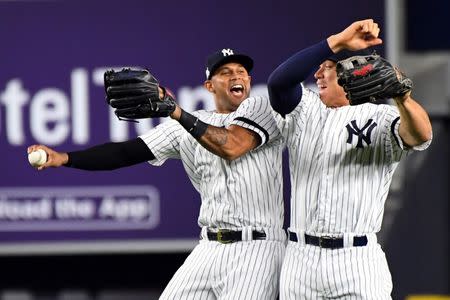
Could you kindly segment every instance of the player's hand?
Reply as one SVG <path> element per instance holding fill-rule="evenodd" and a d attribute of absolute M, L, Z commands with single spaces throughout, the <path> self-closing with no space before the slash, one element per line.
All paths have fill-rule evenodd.
<path fill-rule="evenodd" d="M 371 19 L 367 19 L 365 20 L 357 21 L 353 23 L 341 32 L 337 34 L 330 36 L 327 40 L 330 47 L 334 53 L 336 53 L 343 49 L 346 49 L 354 51 L 363 49 L 383 43 L 379 36 L 380 29 L 377 23 L 376 23 Z"/>
<path fill-rule="evenodd" d="M 68 155 L 67 153 L 63 153 L 57 152 L 50 148 L 44 145 L 32 145 L 27 148 L 27 152 L 30 153 L 37 150 L 37 149 L 41 149 L 45 151 L 47 154 L 47 162 L 38 167 L 37 166 L 37 170 L 42 170 L 51 167 L 59 167 L 67 163 L 68 161 Z"/>

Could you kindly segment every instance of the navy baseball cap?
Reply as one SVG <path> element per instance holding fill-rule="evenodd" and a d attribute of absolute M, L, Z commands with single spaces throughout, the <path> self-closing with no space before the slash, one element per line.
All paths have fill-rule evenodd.
<path fill-rule="evenodd" d="M 366 49 L 359 50 L 355 51 L 352 51 L 345 49 L 342 50 L 337 53 L 335 53 L 326 59 L 326 60 L 330 60 L 337 63 L 339 61 L 344 60 L 350 57 L 355 56 L 364 56 L 372 54 L 372 52 L 371 50 L 366 48 Z"/>
<path fill-rule="evenodd" d="M 235 53 L 233 49 L 228 48 L 224 48 L 208 56 L 206 66 L 206 77 L 209 81 L 218 68 L 223 65 L 232 62 L 239 63 L 249 72 L 253 69 L 253 60 L 248 56 L 243 54 L 239 54 Z"/>

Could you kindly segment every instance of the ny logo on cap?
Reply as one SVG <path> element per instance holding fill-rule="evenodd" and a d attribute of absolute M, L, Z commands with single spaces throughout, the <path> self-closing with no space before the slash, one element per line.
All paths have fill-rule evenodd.
<path fill-rule="evenodd" d="M 234 55 L 233 50 L 228 48 L 229 49 L 222 49 L 222 52 L 223 56 L 227 56 Z"/>

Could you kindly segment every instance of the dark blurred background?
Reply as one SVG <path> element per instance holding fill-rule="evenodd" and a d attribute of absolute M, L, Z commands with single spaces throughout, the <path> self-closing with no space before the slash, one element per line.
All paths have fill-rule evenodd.
<path fill-rule="evenodd" d="M 450 3 L 445 0 L 427 1 L 412 0 L 384 1 L 270 1 L 266 0 L 237 2 L 199 1 L 85 1 L 65 0 L 31 1 L 0 1 L 0 149 L 4 158 L 0 184 L 0 300 L 27 300 L 50 299 L 83 300 L 113 299 L 122 300 L 157 299 L 161 291 L 198 241 L 197 219 L 200 202 L 198 194 L 191 185 L 179 161 L 170 161 L 158 168 L 144 164 L 111 172 L 85 172 L 63 168 L 38 172 L 27 165 L 26 146 L 33 144 L 44 144 L 61 151 L 81 149 L 108 141 L 122 141 L 143 133 L 164 120 L 147 120 L 137 124 L 118 122 L 104 102 L 103 73 L 106 69 L 127 66 L 147 67 L 164 84 L 174 91 L 181 106 L 189 111 L 213 107 L 212 98 L 202 87 L 205 76 L 204 64 L 207 55 L 219 49 L 230 48 L 250 55 L 256 60 L 252 76 L 254 94 L 267 94 L 265 83 L 272 70 L 293 53 L 342 30 L 353 21 L 372 17 L 380 26 L 384 44 L 375 50 L 400 66 L 415 82 L 413 95 L 429 112 L 433 125 L 433 143 L 426 152 L 412 154 L 398 167 L 385 208 L 383 227 L 378 237 L 387 255 L 394 283 L 393 299 L 432 299 L 430 295 L 449 295 L 449 252 L 448 243 L 450 68 L 450 40 L 447 32 L 450 27 Z M 285 173 L 285 195 L 287 212 L 289 208 L 289 178 L 286 164 Z"/>

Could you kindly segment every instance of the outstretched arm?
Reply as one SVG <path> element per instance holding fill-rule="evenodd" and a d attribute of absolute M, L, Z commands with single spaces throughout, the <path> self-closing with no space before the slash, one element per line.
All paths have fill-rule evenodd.
<path fill-rule="evenodd" d="M 316 69 L 325 58 L 333 54 L 326 40 L 321 42 L 303 50 L 295 54 L 274 70 L 269 77 L 268 82 L 268 90 L 271 104 L 274 110 L 281 114 L 283 117 L 295 109 L 301 99 L 302 93 L 302 88 L 300 84 L 302 82 Z"/>
<path fill-rule="evenodd" d="M 303 81 L 325 60 L 333 54 L 345 49 L 354 51 L 364 49 L 371 46 L 381 44 L 382 40 L 378 38 L 379 30 L 378 24 L 371 19 L 354 22 L 340 33 L 332 35 L 325 40 L 317 44 L 303 50 L 295 54 L 274 70 L 268 80 L 268 86 L 271 104 L 275 111 L 279 112 L 283 116 L 291 112 L 297 106 L 301 99 L 302 92 L 300 84 Z"/>
<path fill-rule="evenodd" d="M 432 127 L 428 115 L 424 109 L 410 96 L 410 91 L 405 96 L 394 98 L 400 113 L 400 118 L 401 122 L 399 128 L 399 133 L 404 143 L 410 147 L 418 146 L 431 139 L 432 137 Z"/>
<path fill-rule="evenodd" d="M 43 149 L 47 154 L 47 162 L 36 169 L 41 170 L 51 167 L 57 167 L 64 166 L 86 170 L 112 170 L 133 165 L 155 159 L 154 155 L 144 142 L 139 138 L 131 140 L 117 143 L 108 143 L 91 147 L 85 150 L 70 152 L 58 152 L 44 145 L 33 145 L 28 147 L 28 153 L 32 152 L 38 149 Z"/>

